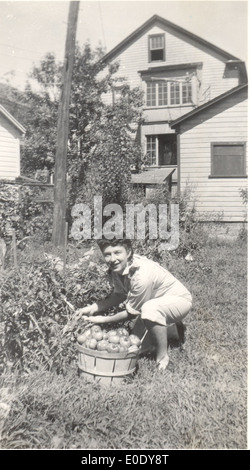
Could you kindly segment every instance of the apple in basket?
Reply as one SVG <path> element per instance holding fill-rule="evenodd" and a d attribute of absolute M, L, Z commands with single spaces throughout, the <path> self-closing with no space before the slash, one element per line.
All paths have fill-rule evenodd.
<path fill-rule="evenodd" d="M 121 327 L 117 329 L 117 334 L 120 336 L 129 336 L 129 333 L 125 328 Z"/>
<path fill-rule="evenodd" d="M 109 342 L 107 351 L 111 353 L 115 353 L 120 352 L 120 349 L 119 344 L 114 343 L 110 343 Z"/>
<path fill-rule="evenodd" d="M 93 337 L 96 337 L 94 336 L 98 333 L 102 333 L 102 329 L 100 325 L 96 324 L 97 325 L 93 325 L 90 329 L 91 332 Z"/>
<path fill-rule="evenodd" d="M 134 344 L 135 345 L 131 345 L 128 349 L 128 353 L 138 352 L 139 350 L 139 346 L 138 346 Z"/>
<path fill-rule="evenodd" d="M 92 337 L 96 339 L 98 342 L 102 340 L 103 338 L 103 334 L 102 330 L 92 330 Z"/>
<path fill-rule="evenodd" d="M 120 346 L 123 347 L 127 348 L 128 349 L 131 345 L 132 344 L 129 336 L 121 336 L 120 339 Z"/>
<path fill-rule="evenodd" d="M 97 350 L 102 351 L 107 351 L 110 343 L 106 340 L 103 339 L 97 342 Z"/>
<path fill-rule="evenodd" d="M 131 352 L 137 352 L 139 349 L 141 345 L 141 341 L 139 337 L 136 335 L 132 334 L 129 336 L 131 344 L 128 350 L 129 354 Z"/>
<path fill-rule="evenodd" d="M 141 345 L 141 341 L 139 337 L 136 335 L 132 334 L 129 336 L 131 343 L 131 345 L 135 345 L 139 347 Z"/>
<path fill-rule="evenodd" d="M 108 337 L 115 335 L 117 335 L 117 330 L 113 329 L 109 330 L 107 333 Z"/>
<path fill-rule="evenodd" d="M 110 334 L 108 338 L 109 343 L 119 344 L 120 342 L 120 336 L 119 338 L 118 334 Z"/>
<path fill-rule="evenodd" d="M 89 339 L 88 347 L 91 349 L 96 349 L 98 341 L 97 343 L 97 340 L 93 337 Z"/>
<path fill-rule="evenodd" d="M 81 332 L 77 337 L 77 342 L 80 344 L 86 343 L 84 342 L 90 337 L 91 337 L 92 334 L 90 329 L 85 330 L 82 334 Z"/>
<path fill-rule="evenodd" d="M 107 330 L 103 329 L 102 331 L 103 335 L 103 339 L 102 337 L 103 340 L 108 340 L 108 334 Z"/>
<path fill-rule="evenodd" d="M 128 351 L 128 347 L 120 345 L 119 352 L 123 353 L 127 353 Z"/>
<path fill-rule="evenodd" d="M 96 324 L 94 324 L 90 329 L 93 334 L 93 332 L 102 331 L 102 329 L 100 325 Z"/>
<path fill-rule="evenodd" d="M 90 339 L 92 338 L 87 338 L 83 344 L 83 345 L 85 348 L 89 348 Z"/>

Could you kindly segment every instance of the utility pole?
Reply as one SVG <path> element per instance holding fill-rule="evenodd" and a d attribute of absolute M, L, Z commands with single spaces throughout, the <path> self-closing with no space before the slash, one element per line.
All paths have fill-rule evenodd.
<path fill-rule="evenodd" d="M 59 108 L 57 131 L 57 141 L 55 165 L 54 184 L 54 204 L 53 223 L 52 242 L 54 247 L 61 247 L 65 244 L 66 216 L 67 186 L 66 178 L 67 168 L 67 153 L 69 126 L 69 110 L 71 86 L 74 60 L 77 23 L 79 7 L 79 1 L 70 1 L 68 17 L 68 21 L 65 51 L 63 75 L 63 82 L 62 93 Z"/>

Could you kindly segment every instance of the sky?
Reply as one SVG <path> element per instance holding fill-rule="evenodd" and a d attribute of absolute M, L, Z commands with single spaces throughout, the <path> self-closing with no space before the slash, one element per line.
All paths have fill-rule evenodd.
<path fill-rule="evenodd" d="M 77 26 L 77 40 L 81 46 L 89 41 L 93 48 L 101 43 L 108 52 L 151 17 L 156 14 L 197 35 L 239 58 L 247 63 L 248 57 L 248 1 L 185 0 L 159 1 L 129 0 L 125 1 L 119 0 L 108 1 L 104 0 L 81 0 Z M 54 0 L 50 1 L 40 0 L 36 1 L 26 0 L 6 1 L 0 0 L 0 82 L 8 83 L 22 90 L 33 65 L 37 65 L 47 52 L 55 52 L 57 60 L 63 60 L 65 48 L 69 1 Z"/>

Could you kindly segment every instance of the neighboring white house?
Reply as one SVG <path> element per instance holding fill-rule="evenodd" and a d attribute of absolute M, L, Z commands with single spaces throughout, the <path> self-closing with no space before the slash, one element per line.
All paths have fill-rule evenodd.
<path fill-rule="evenodd" d="M 147 156 L 148 164 L 146 171 L 132 175 L 133 184 L 142 184 L 146 189 L 159 184 L 171 185 L 172 196 L 183 191 L 187 178 L 197 186 L 197 194 L 200 198 L 199 209 L 211 213 L 213 208 L 218 212 L 224 211 L 225 220 L 236 221 L 243 220 L 244 207 L 238 191 L 247 187 L 246 164 L 242 175 L 242 169 L 236 169 L 236 165 L 247 161 L 246 131 L 247 127 L 246 89 L 247 75 L 245 63 L 226 51 L 161 17 L 155 15 L 147 21 L 104 56 L 103 61 L 107 66 L 118 61 L 120 66 L 115 76 L 116 82 L 111 93 L 105 95 L 105 103 L 117 102 L 122 85 L 127 83 L 131 88 L 138 87 L 144 92 L 143 122 L 138 133 L 141 137 L 143 153 Z M 212 175 L 218 170 L 219 159 L 222 166 L 231 166 L 236 171 L 236 175 Z M 213 156 L 213 169 L 210 169 L 211 148 L 214 155 L 219 152 L 217 162 Z M 236 153 L 237 163 L 232 163 L 232 145 Z M 226 143 L 223 148 L 213 145 L 220 142 Z M 245 99 L 237 101 L 243 92 Z M 234 142 L 240 142 L 240 146 L 235 146 Z"/>
<path fill-rule="evenodd" d="M 16 177 L 20 176 L 20 143 L 23 136 L 25 132 L 25 128 L 0 104 L 0 179 L 11 180 L 15 180 Z"/>

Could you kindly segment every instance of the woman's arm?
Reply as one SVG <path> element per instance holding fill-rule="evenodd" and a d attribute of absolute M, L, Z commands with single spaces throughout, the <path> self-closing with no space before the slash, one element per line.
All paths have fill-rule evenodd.
<path fill-rule="evenodd" d="M 126 300 L 126 295 L 114 293 L 112 293 L 108 298 L 104 299 L 92 304 L 82 308 L 78 309 L 76 313 L 79 318 L 83 315 L 86 315 L 91 316 L 109 309 L 110 308 L 118 305 Z"/>
<path fill-rule="evenodd" d="M 92 316 L 88 318 L 88 321 L 92 323 L 98 323 L 96 324 L 103 323 L 116 323 L 124 320 L 128 318 L 129 316 L 128 312 L 125 310 L 112 315 L 102 316 L 103 315 Z"/>
<path fill-rule="evenodd" d="M 97 310 L 93 313 L 97 313 L 105 311 L 112 307 L 118 306 L 120 304 L 126 300 L 127 296 L 124 294 L 120 294 L 113 292 L 110 296 L 106 298 L 96 302 L 97 308 Z"/>

